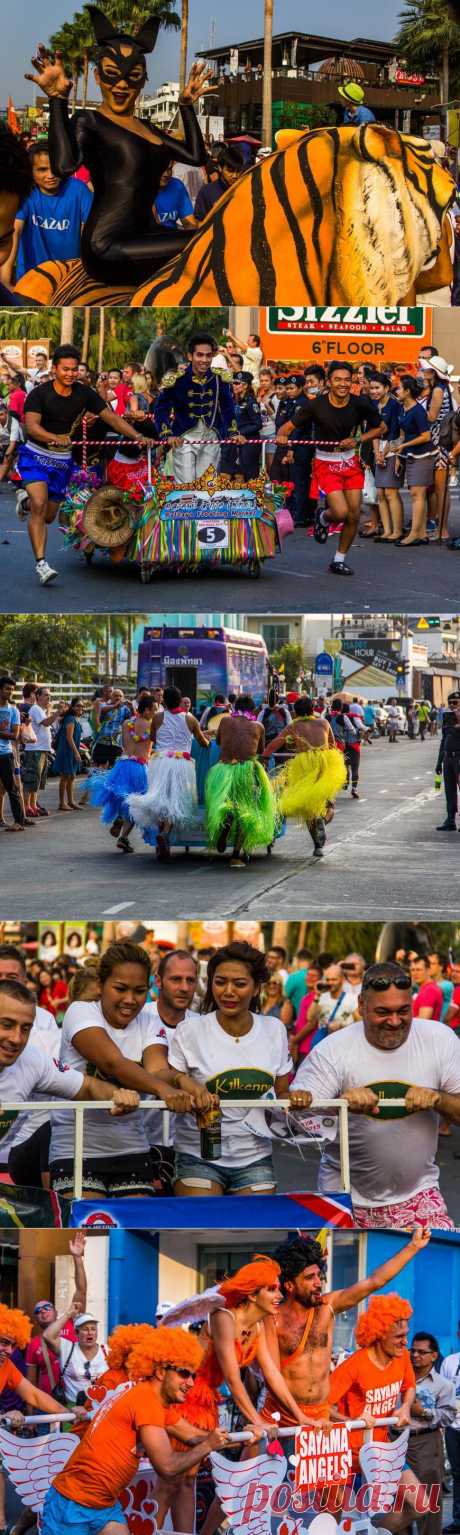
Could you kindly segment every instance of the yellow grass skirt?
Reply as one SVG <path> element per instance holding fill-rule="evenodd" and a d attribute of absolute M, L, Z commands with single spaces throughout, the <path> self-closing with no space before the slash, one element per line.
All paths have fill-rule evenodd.
<path fill-rule="evenodd" d="M 336 748 L 327 749 L 316 747 L 296 754 L 285 766 L 274 782 L 279 810 L 283 816 L 309 823 L 316 818 L 324 816 L 329 805 L 346 783 L 347 777 L 344 755 Z"/>

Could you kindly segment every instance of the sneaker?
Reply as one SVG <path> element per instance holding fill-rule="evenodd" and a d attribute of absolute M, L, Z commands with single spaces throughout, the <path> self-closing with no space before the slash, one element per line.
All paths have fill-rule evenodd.
<path fill-rule="evenodd" d="M 351 792 L 351 796 L 355 799 L 359 799 L 361 797 L 360 796 L 357 790 L 353 788 Z"/>
<path fill-rule="evenodd" d="M 23 487 L 17 490 L 16 495 L 16 515 L 20 521 L 25 521 L 27 518 L 29 510 L 29 498 L 27 489 Z"/>
<path fill-rule="evenodd" d="M 354 573 L 352 569 L 344 562 L 338 562 L 334 559 L 329 566 L 329 571 L 340 576 L 352 576 Z"/>
<path fill-rule="evenodd" d="M 58 572 L 50 566 L 46 560 L 43 559 L 36 562 L 36 568 L 39 579 L 41 585 L 45 585 L 57 578 Z"/>
<path fill-rule="evenodd" d="M 49 817 L 50 812 L 43 806 L 37 805 L 36 810 L 37 808 L 37 814 L 40 818 L 45 817 L 45 818 Z"/>

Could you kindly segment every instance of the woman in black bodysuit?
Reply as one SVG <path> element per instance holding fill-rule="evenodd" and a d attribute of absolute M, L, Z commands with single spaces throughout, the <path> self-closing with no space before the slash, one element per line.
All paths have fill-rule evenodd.
<path fill-rule="evenodd" d="M 191 239 L 190 229 L 170 229 L 157 223 L 152 209 L 163 172 L 172 159 L 195 167 L 204 163 L 207 153 L 193 105 L 208 88 L 209 73 L 204 67 L 195 63 L 179 103 L 185 138 L 178 139 L 157 129 L 135 116 L 135 105 L 147 77 L 145 54 L 154 48 L 160 24 L 159 18 L 152 17 L 135 38 L 115 29 L 95 5 L 88 8 L 98 45 L 96 78 L 103 99 L 100 108 L 82 110 L 69 117 L 68 98 L 71 85 L 64 72 L 61 55 L 57 52 L 53 61 L 41 44 L 32 62 L 37 74 L 28 76 L 50 100 L 49 145 L 53 174 L 67 178 L 83 165 L 89 170 L 94 192 L 93 206 L 82 232 L 82 259 L 90 276 L 106 284 L 140 284 L 180 252 Z"/>

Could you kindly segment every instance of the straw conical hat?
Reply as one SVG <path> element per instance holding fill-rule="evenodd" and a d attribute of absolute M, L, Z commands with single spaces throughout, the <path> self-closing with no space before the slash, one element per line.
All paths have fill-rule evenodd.
<path fill-rule="evenodd" d="M 134 514 L 138 510 L 133 503 L 132 514 L 124 494 L 116 487 L 104 486 L 95 492 L 88 501 L 82 519 L 85 533 L 96 546 L 104 548 L 113 548 L 128 542 L 132 535 L 135 518 Z"/>

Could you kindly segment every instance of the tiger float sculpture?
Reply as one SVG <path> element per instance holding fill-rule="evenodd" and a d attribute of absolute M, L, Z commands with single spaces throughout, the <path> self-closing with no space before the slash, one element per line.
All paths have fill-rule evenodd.
<path fill-rule="evenodd" d="M 451 222 L 448 212 L 457 192 L 453 179 L 433 156 L 429 142 L 377 124 L 361 126 L 321 128 L 300 135 L 244 174 L 221 198 L 183 252 L 139 289 L 108 289 L 87 276 L 80 262 L 49 262 L 23 276 L 16 291 L 43 305 L 129 304 L 135 307 L 181 307 L 241 305 L 393 305 L 409 303 L 452 282 Z"/>

